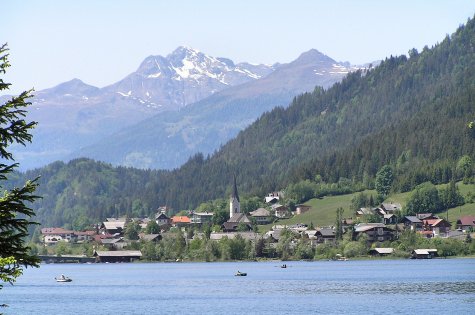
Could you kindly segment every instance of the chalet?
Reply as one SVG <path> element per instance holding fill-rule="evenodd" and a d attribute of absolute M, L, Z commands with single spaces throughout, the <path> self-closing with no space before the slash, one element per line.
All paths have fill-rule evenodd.
<path fill-rule="evenodd" d="M 267 224 L 271 222 L 271 218 L 270 211 L 269 211 L 266 209 L 262 208 L 258 208 L 258 209 L 249 213 L 253 219 L 254 218 L 256 221 L 256 223 L 262 225 Z"/>
<path fill-rule="evenodd" d="M 412 258 L 415 259 L 429 259 L 433 258 L 437 256 L 437 249 L 414 249 L 412 253 Z"/>
<path fill-rule="evenodd" d="M 387 256 L 393 254 L 394 250 L 394 248 L 372 248 L 369 253 L 373 256 Z"/>
<path fill-rule="evenodd" d="M 421 231 L 422 229 L 422 221 L 416 216 L 405 216 L 402 220 L 402 222 L 404 225 L 406 229 L 410 229 L 412 231 Z"/>
<path fill-rule="evenodd" d="M 316 236 L 317 230 L 305 230 L 304 232 L 303 230 L 302 236 L 307 236 L 312 246 L 316 246 L 317 244 L 317 238 Z"/>
<path fill-rule="evenodd" d="M 434 236 L 444 236 L 449 232 L 451 225 L 451 224 L 444 219 L 426 219 L 422 221 L 423 223 L 423 230 L 426 231 L 430 231 L 432 232 Z"/>
<path fill-rule="evenodd" d="M 267 195 L 264 200 L 266 204 L 267 203 L 270 204 L 274 204 L 278 202 L 280 198 L 280 193 L 278 192 L 272 192 Z"/>
<path fill-rule="evenodd" d="M 474 231 L 475 229 L 475 216 L 463 216 L 459 218 L 456 223 L 457 227 L 457 229 L 459 229 L 463 231 Z"/>
<path fill-rule="evenodd" d="M 243 213 L 236 213 L 226 222 L 224 223 L 222 227 L 224 232 L 230 232 L 237 231 L 238 227 L 240 224 L 244 224 L 248 230 L 252 230 L 251 222 L 247 216 Z"/>
<path fill-rule="evenodd" d="M 190 224 L 191 224 L 191 219 L 187 216 L 174 216 L 171 218 L 171 222 L 172 226 L 179 227 L 184 227 Z"/>
<path fill-rule="evenodd" d="M 361 223 L 354 226 L 354 238 L 357 239 L 361 234 L 366 234 L 368 238 L 368 242 L 380 242 L 389 241 L 393 239 L 393 229 L 390 228 L 381 223 Z"/>
<path fill-rule="evenodd" d="M 102 234 L 113 234 L 111 235 L 118 234 L 122 234 L 125 228 L 126 222 L 125 218 L 123 221 L 115 219 L 111 220 L 110 221 L 110 218 L 103 222 L 102 223 L 100 229 Z"/>
<path fill-rule="evenodd" d="M 288 216 L 289 214 L 289 210 L 287 207 L 280 204 L 275 204 L 271 206 L 271 208 L 277 218 L 284 218 Z"/>
<path fill-rule="evenodd" d="M 401 211 L 402 209 L 402 208 L 401 204 L 397 203 L 382 203 L 379 209 L 382 210 L 383 214 L 395 214 Z"/>
<path fill-rule="evenodd" d="M 382 218 L 383 224 L 387 225 L 391 224 L 395 224 L 397 221 L 397 216 L 394 214 L 384 214 Z"/>
<path fill-rule="evenodd" d="M 96 259 L 96 262 L 101 262 L 105 263 L 106 262 L 110 263 L 121 262 L 131 262 L 137 260 L 139 260 L 142 256 L 142 255 L 141 251 L 135 250 L 126 250 L 124 251 L 94 251 L 93 255 Z"/>
<path fill-rule="evenodd" d="M 63 229 L 64 228 L 43 228 L 41 229 L 41 233 L 43 236 L 43 241 L 45 245 L 51 245 L 55 244 L 59 241 L 70 242 L 74 242 L 76 239 L 75 231 Z"/>
<path fill-rule="evenodd" d="M 199 224 L 210 223 L 212 222 L 213 215 L 214 214 L 209 212 L 205 211 L 207 212 L 192 212 L 191 223 L 195 224 Z"/>
<path fill-rule="evenodd" d="M 170 224 L 171 222 L 170 218 L 164 213 L 157 213 L 155 216 L 155 220 L 158 225 L 161 226 Z"/>
<path fill-rule="evenodd" d="M 315 234 L 315 235 L 317 239 L 317 243 L 320 244 L 335 243 L 336 239 L 336 237 L 335 230 L 331 228 L 322 228 L 318 230 L 317 230 Z"/>
<path fill-rule="evenodd" d="M 296 215 L 299 215 L 305 213 L 311 209 L 311 207 L 307 205 L 301 204 L 300 204 L 296 206 Z"/>

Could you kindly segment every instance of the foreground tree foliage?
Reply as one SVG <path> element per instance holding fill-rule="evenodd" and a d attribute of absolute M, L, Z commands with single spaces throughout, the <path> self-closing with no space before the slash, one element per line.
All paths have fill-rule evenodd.
<path fill-rule="evenodd" d="M 31 96 L 31 91 L 25 91 L 17 97 L 13 97 L 0 107 L 0 187 L 3 191 L 3 195 L 0 199 L 0 281 L 12 283 L 22 274 L 23 267 L 33 266 L 38 267 L 39 261 L 37 257 L 29 254 L 29 248 L 25 243 L 25 239 L 28 235 L 28 227 L 34 223 L 28 220 L 34 216 L 34 212 L 29 205 L 39 197 L 34 195 L 37 185 L 37 180 L 28 181 L 20 188 L 13 188 L 5 191 L 3 184 L 18 165 L 14 160 L 13 155 L 7 148 L 14 143 L 24 145 L 32 139 L 30 132 L 36 123 L 25 121 L 26 112 L 25 108 L 32 103 L 27 101 Z M 0 75 L 4 74 L 9 66 L 6 44 L 0 47 Z M 0 77 L 0 92 L 4 91 L 9 89 L 10 84 L 5 82 Z"/>

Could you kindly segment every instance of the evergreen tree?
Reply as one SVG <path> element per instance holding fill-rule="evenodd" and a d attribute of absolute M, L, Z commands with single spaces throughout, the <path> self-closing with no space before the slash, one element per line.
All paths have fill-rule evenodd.
<path fill-rule="evenodd" d="M 384 197 L 388 195 L 390 191 L 394 177 L 391 169 L 389 165 L 385 165 L 377 172 L 375 182 L 375 188 L 379 195 L 384 196 Z"/>
<path fill-rule="evenodd" d="M 343 208 L 339 207 L 336 211 L 335 233 L 335 237 L 337 241 L 342 240 L 343 236 L 343 228 L 342 224 L 343 212 L 344 212 Z"/>
<path fill-rule="evenodd" d="M 12 153 L 8 149 L 9 145 L 14 144 L 24 145 L 32 139 L 30 132 L 37 123 L 25 121 L 26 112 L 25 108 L 32 103 L 27 101 L 31 96 L 31 90 L 21 93 L 18 97 L 13 97 L 0 107 L 0 188 L 5 191 L 0 199 L 0 281 L 12 283 L 21 275 L 24 267 L 32 266 L 38 267 L 39 259 L 29 253 L 29 248 L 25 243 L 25 239 L 28 235 L 28 227 L 34 223 L 28 220 L 35 215 L 34 211 L 30 208 L 30 204 L 40 197 L 33 195 L 37 186 L 37 179 L 25 182 L 21 188 L 4 189 L 2 182 L 6 181 L 18 165 L 14 160 Z M 8 50 L 5 43 L 0 49 L 0 74 L 6 74 L 6 68 L 10 66 L 8 59 Z M 5 83 L 0 77 L 0 92 L 9 89 L 10 83 Z"/>

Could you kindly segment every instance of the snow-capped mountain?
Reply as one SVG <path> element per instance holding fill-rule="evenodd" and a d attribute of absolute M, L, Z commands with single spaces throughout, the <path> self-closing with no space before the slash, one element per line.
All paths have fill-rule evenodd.
<path fill-rule="evenodd" d="M 274 70 L 273 66 L 259 65 L 253 65 L 246 63 L 235 64 L 231 59 L 212 57 L 192 48 L 181 46 L 166 57 L 160 56 L 149 56 L 144 60 L 136 71 L 117 83 L 104 88 L 105 92 L 134 100 L 146 106 L 162 109 L 176 109 L 188 105 L 229 87 L 241 84 L 264 77 Z"/>
<path fill-rule="evenodd" d="M 99 141 L 93 145 L 73 153 L 70 158 L 85 156 L 114 164 L 146 168 L 172 169 L 178 167 L 187 161 L 189 157 L 197 153 L 211 154 L 258 118 L 263 113 L 279 106 L 286 107 L 295 96 L 303 92 L 312 91 L 317 85 L 326 88 L 339 81 L 348 73 L 360 68 L 344 63 L 340 63 L 316 50 L 311 50 L 302 54 L 293 62 L 280 65 L 272 73 L 260 79 L 225 89 L 191 105 L 187 106 L 185 110 L 161 113 Z"/>

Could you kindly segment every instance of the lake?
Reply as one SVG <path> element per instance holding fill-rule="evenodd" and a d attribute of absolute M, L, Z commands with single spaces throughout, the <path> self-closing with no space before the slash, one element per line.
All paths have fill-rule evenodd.
<path fill-rule="evenodd" d="M 434 259 L 430 260 L 376 260 L 354 261 L 287 262 L 287 269 L 280 268 L 281 262 L 164 263 L 100 264 L 42 264 L 40 268 L 28 268 L 13 287 L 6 283 L 0 293 L 0 304 L 7 303 L 9 307 L 0 309 L 5 315 L 40 314 L 201 314 L 339 314 L 348 313 L 405 314 L 418 313 L 473 314 L 475 307 L 475 259 Z M 56 283 L 54 277 L 64 274 L 74 280 L 69 283 Z M 238 270 L 248 273 L 246 277 L 233 276 Z"/>

